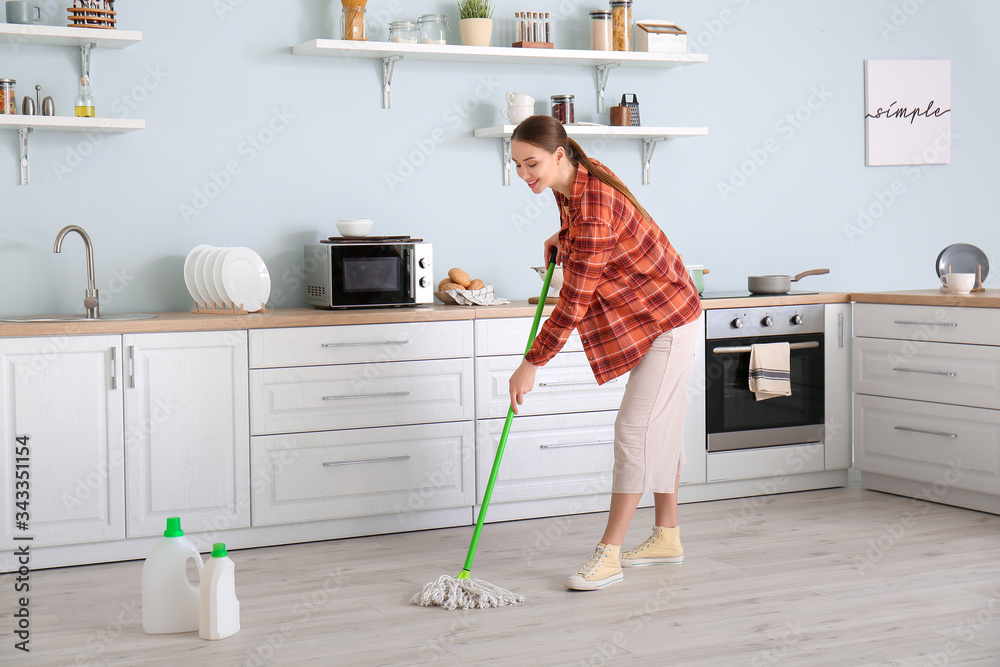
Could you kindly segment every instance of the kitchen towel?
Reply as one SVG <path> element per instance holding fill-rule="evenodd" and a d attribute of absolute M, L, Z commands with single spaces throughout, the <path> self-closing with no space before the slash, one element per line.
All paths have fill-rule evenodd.
<path fill-rule="evenodd" d="M 437 293 L 443 302 L 449 302 L 445 299 L 440 297 L 440 295 L 448 295 L 457 305 L 479 305 L 484 306 L 510 304 L 510 300 L 495 297 L 493 284 L 488 284 L 481 289 L 475 290 L 454 289 L 439 293 Z"/>
<path fill-rule="evenodd" d="M 780 396 L 791 396 L 790 373 L 790 346 L 788 342 L 775 343 L 751 345 L 749 369 L 749 389 L 755 393 L 757 402 Z"/>

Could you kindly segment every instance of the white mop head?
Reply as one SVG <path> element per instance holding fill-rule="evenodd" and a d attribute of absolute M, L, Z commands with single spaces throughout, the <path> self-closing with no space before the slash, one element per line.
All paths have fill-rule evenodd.
<path fill-rule="evenodd" d="M 459 579 L 443 574 L 436 582 L 428 583 L 421 592 L 413 597 L 409 603 L 421 606 L 441 606 L 448 610 L 499 607 L 517 604 L 524 601 L 524 596 L 475 578 Z"/>

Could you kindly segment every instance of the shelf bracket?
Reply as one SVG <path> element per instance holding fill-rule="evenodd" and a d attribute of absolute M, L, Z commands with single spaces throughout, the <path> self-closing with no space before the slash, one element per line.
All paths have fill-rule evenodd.
<path fill-rule="evenodd" d="M 403 58 L 403 56 L 396 54 L 382 59 L 383 98 L 383 109 L 391 109 L 391 84 L 395 62 Z"/>
<path fill-rule="evenodd" d="M 606 90 L 609 77 L 611 70 L 622 66 L 622 62 L 615 62 L 597 66 L 598 76 L 598 113 L 604 113 L 606 109 Z"/>
<path fill-rule="evenodd" d="M 511 186 L 511 172 L 510 165 L 512 157 L 511 150 L 511 137 L 503 137 L 503 165 L 504 169 L 503 180 L 503 186 Z"/>
<path fill-rule="evenodd" d="M 93 48 L 97 46 L 97 42 L 87 42 L 80 47 L 81 52 L 82 76 L 90 77 L 91 52 Z"/>
<path fill-rule="evenodd" d="M 651 170 L 651 161 L 657 143 L 665 138 L 643 138 L 642 156 L 643 185 L 648 185 L 652 182 L 650 176 Z"/>
<path fill-rule="evenodd" d="M 28 142 L 29 134 L 35 130 L 30 127 L 19 128 L 20 160 L 20 185 L 29 185 L 28 172 Z"/>

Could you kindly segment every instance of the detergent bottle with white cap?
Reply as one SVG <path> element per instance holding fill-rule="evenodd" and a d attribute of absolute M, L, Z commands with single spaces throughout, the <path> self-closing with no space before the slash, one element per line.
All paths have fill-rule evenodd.
<path fill-rule="evenodd" d="M 200 577 L 202 576 L 203 564 L 200 553 L 193 543 L 185 537 L 180 525 L 180 518 L 172 517 L 167 519 L 167 526 L 164 534 L 145 561 L 142 574 L 142 618 L 144 631 L 149 634 L 159 634 L 197 631 L 199 627 L 199 589 L 188 580 L 187 567 L 189 559 L 194 562 Z"/>
<path fill-rule="evenodd" d="M 205 564 L 200 582 L 200 613 L 199 634 L 202 639 L 211 640 L 219 640 L 235 634 L 240 630 L 240 619 L 239 602 L 235 593 L 235 566 L 228 554 L 224 543 L 215 543 L 209 561 Z"/>

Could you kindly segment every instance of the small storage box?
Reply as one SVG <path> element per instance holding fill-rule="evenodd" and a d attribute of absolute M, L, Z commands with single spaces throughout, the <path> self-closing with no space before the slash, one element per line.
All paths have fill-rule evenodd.
<path fill-rule="evenodd" d="M 643 20 L 636 23 L 635 34 L 635 50 L 642 52 L 671 53 L 687 53 L 687 32 L 678 26 L 667 21 L 655 20 Z"/>

